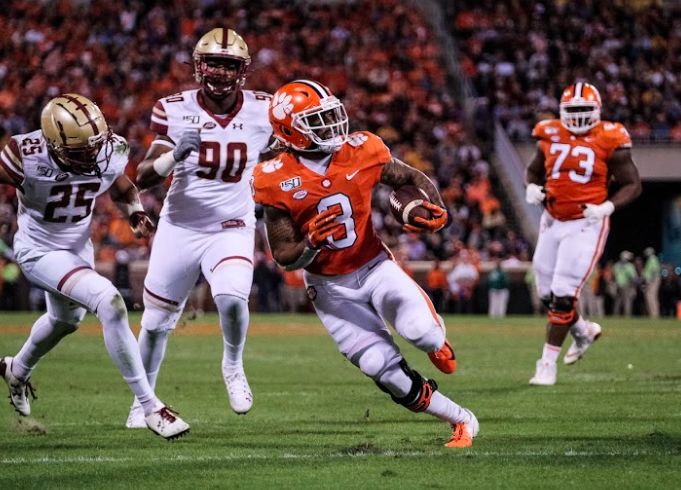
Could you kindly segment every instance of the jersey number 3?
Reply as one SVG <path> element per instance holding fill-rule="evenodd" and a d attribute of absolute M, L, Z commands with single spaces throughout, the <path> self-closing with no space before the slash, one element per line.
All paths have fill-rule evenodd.
<path fill-rule="evenodd" d="M 352 246 L 357 240 L 357 234 L 355 230 L 355 222 L 353 216 L 354 212 L 349 198 L 344 194 L 338 193 L 322 198 L 317 205 L 317 212 L 320 213 L 328 209 L 333 213 L 337 215 L 336 221 L 344 226 L 344 230 L 340 231 L 328 239 L 328 243 L 326 247 L 336 250 L 348 248 Z"/>
<path fill-rule="evenodd" d="M 210 180 L 214 180 L 218 178 L 227 183 L 235 183 L 240 181 L 247 162 L 247 144 L 242 142 L 231 142 L 226 145 L 225 151 L 222 151 L 221 144 L 215 141 L 202 141 L 200 146 L 198 164 L 202 167 L 207 167 L 207 171 L 198 170 L 195 174 L 200 178 Z"/>
<path fill-rule="evenodd" d="M 584 174 L 573 169 L 568 172 L 568 176 L 571 181 L 581 184 L 585 184 L 589 182 L 593 173 L 595 161 L 595 153 L 593 149 L 585 146 L 579 146 L 571 147 L 571 145 L 563 143 L 552 143 L 550 147 L 550 154 L 557 156 L 551 172 L 551 178 L 556 179 L 560 178 L 560 170 L 568 155 L 578 159 L 579 167 L 584 170 Z"/>

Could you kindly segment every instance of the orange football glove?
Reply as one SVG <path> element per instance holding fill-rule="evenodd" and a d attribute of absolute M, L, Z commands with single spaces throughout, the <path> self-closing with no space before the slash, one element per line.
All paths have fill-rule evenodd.
<path fill-rule="evenodd" d="M 155 230 L 155 227 L 149 216 L 145 213 L 139 211 L 132 213 L 129 218 L 130 225 L 134 234 L 136 238 L 147 238 L 151 236 Z"/>
<path fill-rule="evenodd" d="M 406 231 L 420 233 L 426 232 L 431 233 L 437 232 L 450 224 L 451 220 L 450 216 L 447 210 L 429 202 L 424 201 L 422 205 L 431 212 L 432 218 L 427 220 L 419 217 L 414 218 L 414 221 L 422 226 L 414 226 L 410 224 L 405 224 L 402 228 Z"/>
<path fill-rule="evenodd" d="M 326 243 L 327 239 L 344 227 L 343 225 L 334 221 L 338 217 L 328 209 L 318 214 L 309 226 L 308 233 L 306 237 L 307 246 L 312 249 L 318 250 Z"/>

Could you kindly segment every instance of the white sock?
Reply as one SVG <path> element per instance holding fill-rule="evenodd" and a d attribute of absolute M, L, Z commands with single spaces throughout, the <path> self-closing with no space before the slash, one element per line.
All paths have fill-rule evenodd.
<path fill-rule="evenodd" d="M 556 363 L 561 351 L 561 347 L 555 346 L 545 343 L 543 349 L 542 360 L 547 361 L 552 363 Z"/>
<path fill-rule="evenodd" d="M 160 370 L 160 366 L 164 358 L 168 340 L 171 330 L 156 331 L 152 331 L 142 328 L 139 335 L 138 341 L 140 353 L 150 387 L 155 391 L 156 381 Z M 142 406 L 136 397 L 132 406 Z"/>
<path fill-rule="evenodd" d="M 97 309 L 97 316 L 102 324 L 105 343 L 107 350 L 133 392 L 144 408 L 145 416 L 151 414 L 154 407 L 159 401 L 150 385 L 146 375 L 136 340 L 129 326 L 127 311 L 120 295 L 116 295 L 112 300 L 105 298 L 101 301 Z"/>
<path fill-rule="evenodd" d="M 575 338 L 585 336 L 587 332 L 587 323 L 585 319 L 581 316 L 579 316 L 578 320 L 571 326 L 570 331 L 571 335 Z"/>
<path fill-rule="evenodd" d="M 434 416 L 451 424 L 464 423 L 470 422 L 470 415 L 461 407 L 450 399 L 438 391 L 434 391 L 428 407 L 424 412 Z"/>
<path fill-rule="evenodd" d="M 216 295 L 215 301 L 220 317 L 220 324 L 223 332 L 224 348 L 222 365 L 223 369 L 227 374 L 231 374 L 243 371 L 243 353 L 249 322 L 249 315 L 248 306 L 246 302 L 234 296 L 224 295 Z"/>
<path fill-rule="evenodd" d="M 166 351 L 167 343 L 171 330 L 151 331 L 143 328 L 140 332 L 138 341 L 140 353 L 145 370 L 147 374 L 147 378 L 152 389 L 155 389 L 156 381 Z"/>
<path fill-rule="evenodd" d="M 12 373 L 20 382 L 26 382 L 29 378 L 33 370 L 41 358 L 45 355 L 60 342 L 62 338 L 76 330 L 76 325 L 68 325 L 64 323 L 58 324 L 55 319 L 49 317 L 49 313 L 45 313 L 34 323 L 29 337 L 18 354 L 14 357 L 12 365 Z"/>

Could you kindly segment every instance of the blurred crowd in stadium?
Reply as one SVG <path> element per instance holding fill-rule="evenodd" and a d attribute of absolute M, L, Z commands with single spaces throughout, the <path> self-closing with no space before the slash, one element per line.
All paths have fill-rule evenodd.
<path fill-rule="evenodd" d="M 438 181 L 446 202 L 455 216 L 455 223 L 444 235 L 430 237 L 425 241 L 400 235 L 400 229 L 387 212 L 387 194 L 377 196 L 376 226 L 388 245 L 403 250 L 409 260 L 452 257 L 465 247 L 485 257 L 501 254 L 528 257 L 528 244 L 507 228 L 489 179 L 489 164 L 463 124 L 462 109 L 450 94 L 440 54 L 420 15 L 392 0 L 306 7 L 268 1 L 266 10 L 257 2 L 246 2 L 240 9 L 220 9 L 220 2 L 186 0 L 173 2 L 173 14 L 167 2 L 96 2 L 78 7 L 66 0 L 48 6 L 32 2 L 13 2 L 0 18 L 4 36 L 0 43 L 3 61 L 0 65 L 0 106 L 3 116 L 0 122 L 6 136 L 34 128 L 43 103 L 64 90 L 81 93 L 98 102 L 114 130 L 128 138 L 132 151 L 131 176 L 154 135 L 147 129 L 152 106 L 158 97 L 195 86 L 189 61 L 195 40 L 215 24 L 231 25 L 244 34 L 254 58 L 246 87 L 272 92 L 284 81 L 302 77 L 320 79 L 345 101 L 354 128 L 366 128 L 382 137 L 395 155 Z M 111 203 L 100 198 L 95 209 L 93 234 L 99 261 L 112 261 L 117 248 L 125 247 L 135 260 L 148 257 L 148 244 L 136 240 Z M 11 190 L 5 189 L 0 197 L 3 208 L 1 239 L 11 244 L 16 208 Z M 163 189 L 145 193 L 143 206 L 157 218 L 163 196 Z M 81 22 L 63 22 L 67 17 Z"/>
<path fill-rule="evenodd" d="M 444 200 L 454 218 L 453 226 L 436 235 L 404 235 L 388 211 L 388 188 L 374 195 L 374 223 L 381 236 L 407 270 L 409 261 L 450 260 L 473 271 L 483 261 L 503 261 L 508 266 L 531 259 L 531 245 L 510 226 L 494 193 L 486 150 L 479 137 L 488 135 L 494 118 L 498 118 L 516 138 L 526 138 L 538 116 L 535 109 L 556 113 L 559 90 L 568 84 L 568 75 L 591 77 L 604 89 L 606 117 L 626 123 L 636 139 L 681 139 L 681 85 L 678 50 L 681 33 L 681 20 L 661 21 L 659 11 L 652 9 L 642 15 L 603 1 L 598 18 L 566 4 L 560 13 L 545 2 L 517 2 L 461 1 L 462 8 L 450 19 L 453 32 L 459 36 L 463 67 L 480 94 L 489 94 L 471 126 L 464 123 L 464 108 L 452 95 L 440 50 L 419 12 L 395 0 L 329 4 L 301 4 L 277 0 L 244 2 L 240 8 L 227 8 L 219 0 L 113 1 L 81 4 L 63 0 L 48 3 L 14 0 L 0 12 L 0 146 L 9 136 L 37 128 L 39 111 L 50 98 L 67 91 L 81 93 L 98 102 L 114 131 L 126 137 L 131 147 L 130 177 L 154 137 L 148 127 L 152 105 L 161 96 L 195 87 L 190 64 L 192 49 L 198 37 L 216 25 L 230 25 L 245 36 L 253 58 L 246 88 L 273 92 L 283 82 L 301 77 L 319 79 L 344 100 L 353 128 L 368 129 L 383 138 L 395 156 L 428 174 L 439 186 Z M 117 251 L 125 250 L 126 262 L 148 259 L 150 242 L 135 239 L 116 207 L 105 197 L 98 199 L 92 222 L 97 261 L 115 263 Z M 258 310 L 270 311 L 303 307 L 302 279 L 294 274 L 282 275 L 270 259 L 260 226 L 256 244 L 259 251 L 254 281 L 258 289 Z M 465 284 L 428 275 L 429 290 L 441 289 L 448 310 L 470 311 L 470 299 L 479 278 L 462 280 Z M 0 240 L 10 246 L 16 227 L 17 205 L 13 189 L 0 186 Z M 156 220 L 166 190 L 158 188 L 142 194 L 143 206 Z M 2 273 L 7 286 L 14 274 L 6 266 Z M 558 20 L 576 27 L 556 29 Z M 589 49 L 597 41 L 604 49 Z"/>
<path fill-rule="evenodd" d="M 575 79 L 587 79 L 599 87 L 603 100 L 603 119 L 623 123 L 637 142 L 652 141 L 681 141 L 681 56 L 679 50 L 681 46 L 681 3 L 670 2 L 671 11 L 662 11 L 661 2 L 652 0 L 571 2 L 567 1 L 548 2 L 539 0 L 496 2 L 485 0 L 463 0 L 456 2 L 456 10 L 448 19 L 459 42 L 462 67 L 466 74 L 474 83 L 477 93 L 485 96 L 495 119 L 502 123 L 511 137 L 521 140 L 530 139 L 532 129 L 537 120 L 557 114 L 561 91 Z"/>

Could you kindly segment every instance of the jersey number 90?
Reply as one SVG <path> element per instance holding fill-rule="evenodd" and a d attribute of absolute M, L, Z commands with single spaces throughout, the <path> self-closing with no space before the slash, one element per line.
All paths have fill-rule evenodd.
<path fill-rule="evenodd" d="M 199 157 L 198 162 L 199 166 L 207 168 L 209 170 L 197 170 L 196 175 L 200 178 L 210 180 L 220 179 L 224 182 L 229 183 L 235 183 L 240 181 L 247 162 L 247 144 L 242 142 L 231 142 L 227 144 L 224 150 L 219 142 L 213 141 L 202 141 L 199 150 Z"/>

